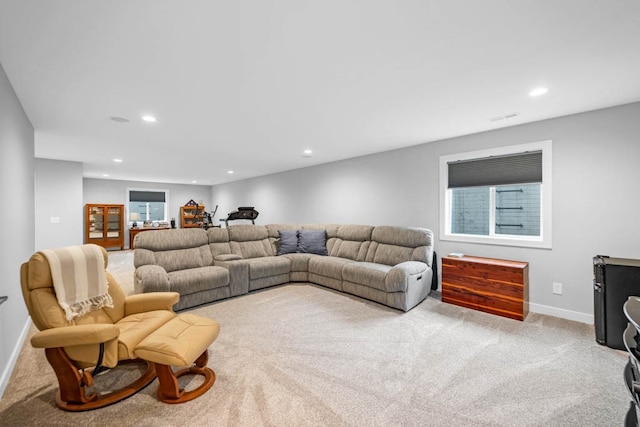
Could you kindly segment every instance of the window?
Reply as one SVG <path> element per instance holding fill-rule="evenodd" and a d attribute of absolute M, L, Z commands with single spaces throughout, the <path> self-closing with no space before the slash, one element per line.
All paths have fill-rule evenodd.
<path fill-rule="evenodd" d="M 441 198 L 441 239 L 465 242 L 551 248 L 551 141 L 541 142 L 454 155 L 442 156 L 440 160 Z"/>
<path fill-rule="evenodd" d="M 138 221 L 167 221 L 167 206 L 168 190 L 148 190 L 128 189 L 128 203 L 129 219 L 131 223 Z"/>

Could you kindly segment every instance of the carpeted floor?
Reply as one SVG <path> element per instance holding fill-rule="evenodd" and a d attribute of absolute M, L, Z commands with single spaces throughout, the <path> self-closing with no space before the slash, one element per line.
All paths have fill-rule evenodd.
<path fill-rule="evenodd" d="M 622 426 L 629 401 L 622 374 L 626 359 L 624 353 L 596 344 L 592 326 L 531 313 L 523 323 L 446 304 L 431 297 L 406 314 L 377 304 L 309 284 L 294 284 L 277 287 L 200 307 L 190 312 L 218 320 L 221 326 L 220 337 L 211 345 L 209 365 L 216 371 L 217 381 L 211 390 L 194 401 L 179 405 L 167 405 L 156 400 L 157 381 L 127 400 L 99 410 L 82 413 L 68 413 L 55 408 L 56 379 L 42 352 L 26 343 L 0 405 L 0 425 L 21 425 L 254 426 Z M 122 283 L 127 293 L 132 292 L 132 252 L 110 253 L 110 270 Z M 119 369 L 104 376 L 111 378 L 129 373 Z"/>

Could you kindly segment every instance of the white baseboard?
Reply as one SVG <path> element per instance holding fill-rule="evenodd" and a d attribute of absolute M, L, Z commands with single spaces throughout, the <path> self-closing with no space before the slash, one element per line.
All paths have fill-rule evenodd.
<path fill-rule="evenodd" d="M 544 305 L 532 303 L 529 303 L 529 310 L 532 312 L 561 318 L 588 324 L 594 324 L 594 315 L 590 314 L 572 311 Z"/>
<path fill-rule="evenodd" d="M 6 367 L 0 378 L 0 401 L 7 386 L 16 363 L 25 340 L 28 334 L 31 324 L 31 318 L 28 316 L 24 326 L 17 342 L 12 352 Z"/>

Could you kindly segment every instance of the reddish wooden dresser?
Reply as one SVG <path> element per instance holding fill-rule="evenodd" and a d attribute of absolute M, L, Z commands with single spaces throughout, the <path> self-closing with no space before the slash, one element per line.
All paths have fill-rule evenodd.
<path fill-rule="evenodd" d="M 528 263 L 524 262 L 465 256 L 460 258 L 452 257 L 442 257 L 442 301 L 445 302 L 518 320 L 524 320 L 529 311 L 528 290 Z"/>

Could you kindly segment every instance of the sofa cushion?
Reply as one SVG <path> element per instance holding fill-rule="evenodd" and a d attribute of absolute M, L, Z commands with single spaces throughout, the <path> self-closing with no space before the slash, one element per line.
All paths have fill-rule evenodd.
<path fill-rule="evenodd" d="M 279 237 L 277 249 L 277 254 L 280 255 L 292 253 L 296 253 L 298 250 L 298 230 L 279 230 Z"/>
<path fill-rule="evenodd" d="M 317 256 L 319 257 L 314 257 L 309 260 L 309 273 L 317 274 L 318 275 L 342 280 L 342 270 L 344 265 L 355 262 L 355 261 L 345 258 L 329 257 L 325 257 Z"/>
<path fill-rule="evenodd" d="M 414 249 L 409 247 L 385 244 L 382 243 L 372 242 L 370 251 L 374 250 L 373 258 L 371 261 L 368 256 L 366 261 L 392 266 L 408 260 L 412 260 Z"/>
<path fill-rule="evenodd" d="M 195 268 L 171 272 L 168 274 L 170 290 L 181 294 L 189 294 L 212 289 L 229 285 L 229 271 L 223 267 L 215 266 L 209 266 L 205 267 Z"/>
<path fill-rule="evenodd" d="M 337 228 L 337 232 L 335 238 L 330 238 L 332 244 L 328 244 L 329 250 L 329 255 L 335 257 L 346 258 L 358 261 L 365 261 L 368 249 L 370 244 L 371 234 L 373 230 L 373 226 L 353 225 L 342 225 Z"/>
<path fill-rule="evenodd" d="M 285 274 L 289 274 L 290 270 L 291 262 L 288 258 L 284 257 L 269 256 L 269 257 L 256 258 L 240 261 L 249 264 L 249 279 L 252 280 Z"/>
<path fill-rule="evenodd" d="M 410 247 L 414 247 L 431 245 L 433 236 L 430 230 L 421 228 L 417 228 L 394 226 L 378 226 L 373 230 L 371 240 L 389 244 Z"/>
<path fill-rule="evenodd" d="M 153 233 L 141 233 L 136 236 L 136 249 L 139 248 L 147 249 L 155 252 L 171 250 L 185 249 L 202 246 L 208 244 L 207 232 L 203 229 L 199 228 L 189 228 L 185 229 L 158 230 Z"/>
<path fill-rule="evenodd" d="M 392 267 L 387 265 L 374 263 L 362 262 L 355 262 L 343 266 L 342 275 L 343 280 L 349 282 L 389 292 L 401 291 L 403 289 L 386 289 L 385 282 L 386 275 L 390 271 Z"/>
<path fill-rule="evenodd" d="M 356 261 L 364 261 L 370 244 L 369 240 L 365 242 L 355 241 L 347 241 L 337 238 L 332 248 L 332 251 L 328 254 L 334 257 L 345 258 Z"/>
<path fill-rule="evenodd" d="M 231 250 L 229 242 L 229 237 L 228 232 L 226 228 L 216 227 L 212 227 L 207 230 L 208 240 L 212 255 L 214 258 L 221 254 L 227 254 L 231 253 Z"/>
<path fill-rule="evenodd" d="M 325 230 L 302 229 L 298 231 L 298 253 L 308 253 L 320 255 L 328 255 L 326 244 L 326 237 L 327 235 Z"/>
<path fill-rule="evenodd" d="M 373 226 L 363 225 L 340 225 L 337 230 L 337 237 L 343 240 L 356 241 L 366 241 L 371 240 L 372 233 L 374 228 Z"/>
<path fill-rule="evenodd" d="M 224 261 L 233 261 L 242 259 L 242 256 L 240 255 L 230 253 L 226 253 L 224 254 L 220 254 L 214 257 L 214 265 L 216 261 L 226 262 Z"/>
<path fill-rule="evenodd" d="M 231 252 L 240 255 L 245 259 L 276 255 L 272 251 L 271 245 L 268 239 L 268 232 L 266 227 L 256 225 L 242 224 L 240 225 L 234 225 L 227 228 L 229 236 Z"/>
<path fill-rule="evenodd" d="M 156 263 L 164 268 L 168 272 L 202 267 L 213 264 L 213 258 L 209 247 L 206 243 L 205 245 L 190 248 L 171 250 L 159 251 L 155 253 L 155 259 Z M 152 233 L 142 233 L 139 235 L 148 234 L 154 234 Z"/>
<path fill-rule="evenodd" d="M 233 225 L 226 228 L 229 236 L 229 240 L 238 242 L 255 241 L 266 239 L 268 238 L 268 232 L 265 226 L 245 224 L 238 225 Z"/>
<path fill-rule="evenodd" d="M 433 234 L 431 230 L 420 228 L 412 228 L 393 226 L 376 226 L 372 233 L 372 244 L 366 257 L 366 261 L 395 265 L 405 261 L 419 261 L 431 265 L 432 260 L 433 242 Z"/>
<path fill-rule="evenodd" d="M 136 247 L 134 253 L 134 267 L 138 268 L 138 267 L 146 265 L 156 265 L 155 253 L 152 251 L 144 248 Z"/>
<path fill-rule="evenodd" d="M 230 244 L 232 253 L 242 256 L 243 259 L 259 258 L 273 255 L 270 252 L 270 248 L 267 247 L 268 243 L 266 240 L 260 240 L 258 241 L 239 242 L 231 241 Z"/>
<path fill-rule="evenodd" d="M 308 272 L 308 268 L 309 260 L 316 255 L 312 254 L 304 253 L 294 253 L 290 254 L 286 254 L 282 257 L 288 258 L 291 262 L 290 272 Z"/>

